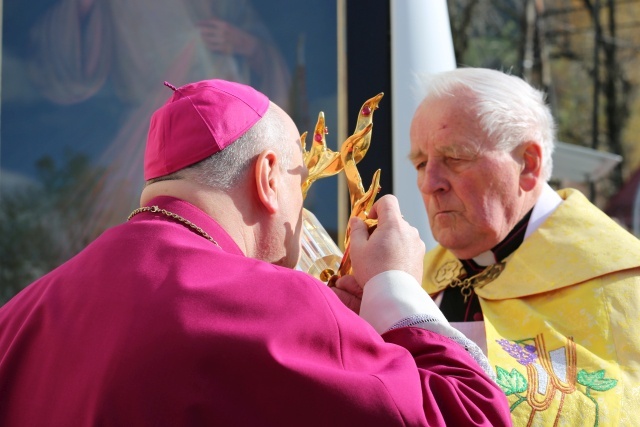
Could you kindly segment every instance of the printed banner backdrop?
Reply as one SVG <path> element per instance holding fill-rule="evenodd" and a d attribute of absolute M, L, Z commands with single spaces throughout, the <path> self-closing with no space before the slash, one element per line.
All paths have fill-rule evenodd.
<path fill-rule="evenodd" d="M 27 2 L 4 2 L 3 18 L 0 164 L 0 305 L 23 287 L 74 255 L 108 227 L 125 221 L 129 212 L 138 206 L 139 193 L 143 185 L 142 164 L 150 114 L 172 94 L 162 83 L 166 80 L 177 86 L 202 79 L 221 78 L 248 83 L 265 93 L 293 117 L 301 133 L 313 130 L 318 112 L 323 111 L 330 131 L 337 128 L 337 92 L 336 2 L 281 0 L 261 1 L 253 0 L 35 0 Z M 315 182 L 304 205 L 313 211 L 330 233 L 337 235 L 337 179 Z M 326 136 L 331 149 L 337 149 L 336 132 Z"/>

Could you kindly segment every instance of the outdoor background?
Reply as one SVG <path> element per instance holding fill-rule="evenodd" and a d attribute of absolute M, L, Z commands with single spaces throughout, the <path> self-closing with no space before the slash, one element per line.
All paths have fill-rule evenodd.
<path fill-rule="evenodd" d="M 114 44 L 104 50 L 120 68 L 90 82 L 91 95 L 81 95 L 72 73 L 88 69 L 61 54 L 47 60 L 45 53 L 67 47 L 94 68 L 106 67 L 104 57 L 95 58 L 77 42 L 91 23 L 80 20 L 77 26 L 47 24 L 45 17 L 71 0 L 11 0 L 3 2 L 2 75 L 0 139 L 0 306 L 28 284 L 70 258 L 111 225 L 120 224 L 137 204 L 141 180 L 141 133 L 155 104 L 171 95 L 160 80 L 138 69 L 144 66 L 120 54 L 121 45 Z M 559 141 L 621 155 L 623 159 L 607 176 L 593 183 L 574 183 L 600 207 L 631 231 L 632 227 L 632 203 L 640 178 L 640 101 L 639 96 L 640 0 L 448 0 L 451 27 L 458 66 L 476 66 L 505 70 L 522 77 L 546 91 L 558 123 Z M 325 112 L 330 132 L 327 138 L 331 149 L 337 149 L 337 37 L 336 1 L 321 0 L 93 0 L 111 8 L 110 37 L 117 33 L 141 41 L 150 33 L 167 38 L 173 34 L 162 20 L 173 21 L 176 15 L 164 10 L 170 6 L 215 3 L 218 15 L 256 35 L 269 46 L 269 71 L 244 73 L 241 78 L 249 83 L 272 82 L 270 97 L 281 99 L 301 131 L 312 129 L 319 111 Z M 335 237 L 337 231 L 336 180 L 316 181 L 305 204 Z M 180 85 L 196 79 L 211 78 L 210 58 L 202 52 L 185 72 L 188 80 L 171 82 Z M 140 3 L 140 26 L 118 26 L 117 9 L 126 10 L 131 21 L 132 5 Z M 170 43 L 153 52 L 146 45 L 137 49 L 149 62 L 167 53 Z M 388 2 L 362 2 L 363 6 L 388 17 Z M 184 58 L 177 55 L 166 65 L 171 73 Z M 246 66 L 246 59 L 234 54 L 232 68 Z M 192 33 L 178 29 L 174 31 L 177 40 Z M 102 45 L 104 40 L 94 34 L 87 40 Z M 277 70 L 278 86 L 267 76 Z M 390 100 L 386 98 L 381 108 L 390 109 Z M 377 66 L 376 58 L 370 58 L 372 68 Z M 371 97 L 380 89 L 372 86 Z M 137 80 L 124 78 L 135 74 Z"/>

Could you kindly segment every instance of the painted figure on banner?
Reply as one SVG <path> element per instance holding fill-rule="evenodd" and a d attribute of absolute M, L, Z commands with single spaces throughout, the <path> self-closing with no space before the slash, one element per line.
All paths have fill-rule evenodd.
<path fill-rule="evenodd" d="M 219 78 L 250 84 L 262 91 L 287 110 L 290 82 L 290 73 L 268 30 L 248 0 L 58 0 L 37 22 L 30 32 L 32 51 L 28 75 L 47 99 L 61 105 L 79 103 L 99 94 L 100 90 L 113 90 L 127 112 L 114 139 L 102 154 L 99 161 L 101 168 L 98 188 L 92 188 L 96 198 L 89 200 L 79 193 L 75 203 L 83 206 L 92 223 L 76 224 L 84 229 L 85 239 L 89 240 L 106 227 L 118 223 L 136 202 L 143 180 L 140 173 L 148 122 L 152 112 L 164 102 L 167 93 L 156 82 L 166 80 L 179 84 L 206 78 Z"/>

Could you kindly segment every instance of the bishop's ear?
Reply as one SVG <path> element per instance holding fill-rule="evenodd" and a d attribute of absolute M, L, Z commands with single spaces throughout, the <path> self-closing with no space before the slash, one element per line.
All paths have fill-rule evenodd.
<path fill-rule="evenodd" d="M 255 182 L 258 198 L 260 202 L 270 214 L 278 211 L 278 201 L 277 194 L 280 178 L 279 163 L 279 159 L 276 153 L 272 150 L 265 150 L 259 154 L 254 170 L 255 176 Z"/>
<path fill-rule="evenodd" d="M 536 185 L 541 176 L 542 164 L 542 150 L 539 144 L 535 142 L 528 142 L 520 147 L 522 155 L 521 163 L 522 167 L 520 175 L 520 187 L 525 191 L 531 191 Z"/>

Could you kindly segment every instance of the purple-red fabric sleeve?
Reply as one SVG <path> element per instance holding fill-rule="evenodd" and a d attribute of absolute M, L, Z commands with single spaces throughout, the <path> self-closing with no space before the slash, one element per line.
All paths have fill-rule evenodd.
<path fill-rule="evenodd" d="M 410 352 L 416 363 L 420 377 L 424 411 L 428 425 L 439 426 L 496 426 L 511 425 L 509 406 L 505 396 L 501 389 L 483 373 L 474 360 L 457 344 L 447 338 L 423 329 L 408 327 L 389 331 L 383 335 L 384 341 L 402 346 Z M 402 395 L 402 390 L 391 390 L 392 394 Z M 387 387 L 392 387 L 398 383 L 388 382 Z"/>

